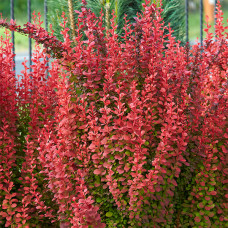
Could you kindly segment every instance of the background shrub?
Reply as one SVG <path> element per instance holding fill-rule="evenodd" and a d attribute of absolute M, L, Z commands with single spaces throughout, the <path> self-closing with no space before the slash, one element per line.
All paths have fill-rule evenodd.
<path fill-rule="evenodd" d="M 127 19 L 131 24 L 135 23 L 135 18 L 139 12 L 140 15 L 144 9 L 141 4 L 145 2 L 144 0 L 102 0 L 104 1 L 96 0 L 87 0 L 87 8 L 91 9 L 92 13 L 93 11 L 97 17 L 99 17 L 102 9 L 103 13 L 103 26 L 109 26 L 113 11 L 116 17 L 115 20 L 117 27 L 117 34 L 123 34 L 123 29 L 125 22 L 125 14 Z M 55 31 L 55 35 L 60 39 L 62 39 L 60 34 L 61 28 L 59 25 L 61 22 L 61 15 L 64 10 L 68 19 L 68 26 L 71 31 L 71 36 L 74 29 L 74 22 L 72 25 L 70 17 L 73 21 L 77 21 L 78 15 L 75 11 L 81 11 L 82 4 L 82 0 L 72 0 L 68 1 L 56 0 L 58 1 L 48 0 L 49 14 L 49 20 L 53 25 Z M 170 23 L 172 28 L 174 31 L 174 36 L 179 40 L 184 41 L 184 6 L 183 1 L 179 0 L 171 0 L 173 1 L 166 0 L 162 0 L 162 7 L 163 9 L 162 14 L 166 27 Z M 156 2 L 155 0 L 151 3 Z"/>

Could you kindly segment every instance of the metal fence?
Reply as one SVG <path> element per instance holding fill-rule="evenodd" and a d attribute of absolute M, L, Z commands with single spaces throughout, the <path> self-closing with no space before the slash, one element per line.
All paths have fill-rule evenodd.
<path fill-rule="evenodd" d="M 48 26 L 47 13 L 48 8 L 47 5 L 47 0 L 44 0 L 44 15 L 45 29 L 48 30 Z M 27 12 L 28 22 L 31 22 L 31 0 L 27 0 Z M 14 11 L 14 4 L 15 0 L 10 0 L 10 15 L 11 19 L 15 20 Z M 28 58 L 29 62 L 29 66 L 30 66 L 31 66 L 32 48 L 32 41 L 30 37 L 29 38 L 28 40 L 29 44 L 29 54 Z M 15 40 L 14 31 L 12 31 L 12 36 L 13 50 L 13 54 L 15 54 Z M 29 67 L 29 68 L 31 72 L 31 68 Z M 15 62 L 15 59 L 14 60 Z"/>
<path fill-rule="evenodd" d="M 189 0 L 185 0 L 185 17 L 186 33 L 186 43 L 190 42 L 189 41 Z M 200 42 L 202 47 L 203 45 L 203 8 L 204 8 L 203 4 L 203 0 L 200 0 Z M 216 15 L 216 6 L 214 9 L 214 15 Z M 213 1 L 215 2 L 215 7 L 217 4 L 217 0 Z M 215 19 L 215 24 L 216 22 L 216 17 Z"/>
<path fill-rule="evenodd" d="M 186 43 L 190 42 L 189 41 L 189 0 L 185 0 L 185 13 L 186 37 Z M 200 0 L 200 41 L 202 47 L 203 45 L 203 4 L 203 0 Z M 48 30 L 48 26 L 47 13 L 48 9 L 47 4 L 47 0 L 44 0 L 44 14 L 45 26 L 46 30 Z M 31 0 L 27 0 L 27 12 L 28 22 L 31 22 Z M 11 19 L 15 19 L 14 14 L 14 4 L 15 0 L 10 0 L 10 11 Z M 32 47 L 31 37 L 30 39 L 29 37 L 29 48 L 28 52 L 29 54 L 28 58 L 29 62 L 29 66 L 31 65 Z M 15 42 L 14 32 L 12 32 L 12 42 L 15 44 Z M 13 44 L 13 53 L 15 53 L 15 45 L 14 46 Z M 217 4 L 217 0 L 215 0 L 215 5 Z M 215 6 L 215 12 L 214 12 L 216 15 L 216 8 Z"/>

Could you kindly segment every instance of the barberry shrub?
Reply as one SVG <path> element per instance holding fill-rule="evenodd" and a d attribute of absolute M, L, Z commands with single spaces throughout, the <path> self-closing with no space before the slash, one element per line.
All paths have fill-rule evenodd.
<path fill-rule="evenodd" d="M 143 14 L 137 17 L 134 25 L 125 23 L 123 35 L 120 40 L 116 32 L 115 17 L 111 21 L 110 29 L 106 32 L 102 22 L 102 15 L 98 18 L 84 5 L 78 15 L 74 41 L 70 37 L 64 14 L 62 20 L 64 42 L 59 41 L 41 27 L 40 17 L 34 19 L 34 24 L 27 24 L 23 27 L 1 20 L 0 24 L 8 29 L 26 34 L 37 41 L 32 60 L 31 73 L 26 65 L 20 75 L 15 76 L 12 48 L 9 32 L 5 32 L 5 37 L 0 39 L 0 206 L 0 219 L 2 227 L 98 227 L 224 227 L 228 226 L 227 203 L 228 113 L 227 91 L 228 83 L 228 31 L 224 26 L 220 4 L 217 9 L 217 23 L 215 27 L 215 36 L 206 28 L 207 35 L 202 48 L 199 44 L 183 47 L 176 41 L 171 28 L 165 26 L 161 14 L 161 8 L 149 1 L 145 1 Z M 54 57 L 50 67 L 47 66 L 47 58 Z M 81 39 L 86 35 L 87 39 Z M 43 44 L 43 48 L 37 44 Z"/>

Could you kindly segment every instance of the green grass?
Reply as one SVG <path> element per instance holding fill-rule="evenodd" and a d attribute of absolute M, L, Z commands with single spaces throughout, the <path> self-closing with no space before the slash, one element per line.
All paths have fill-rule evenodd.
<path fill-rule="evenodd" d="M 27 14 L 27 0 L 16 0 L 14 6 L 15 6 L 15 10 L 14 14 L 17 24 L 22 26 L 23 24 L 27 23 L 28 19 Z M 19 34 L 15 32 L 15 49 L 17 53 L 20 52 L 27 52 L 29 44 L 28 43 L 28 37 L 25 36 L 21 34 Z M 6 0 L 2 2 L 2 0 L 0 0 L 0 14 L 2 14 L 4 19 L 7 18 L 8 20 L 6 21 L 9 21 L 10 15 L 10 1 Z M 32 2 L 31 7 L 32 13 L 34 9 L 37 12 L 41 12 L 41 15 L 45 14 L 44 13 L 43 4 L 43 0 L 37 0 L 35 1 L 30 1 Z M 0 27 L 0 36 L 4 36 L 4 28 Z"/>
<path fill-rule="evenodd" d="M 29 44 L 28 46 L 28 38 L 21 34 L 15 33 L 15 45 L 16 43 L 15 49 L 17 53 L 20 52 L 26 52 L 28 48 Z M 0 36 L 4 36 L 2 37 L 6 36 L 4 34 L 4 29 L 0 28 Z"/>
<path fill-rule="evenodd" d="M 14 34 L 15 38 L 15 52 L 18 53 L 23 53 L 28 51 L 29 43 L 29 41 L 28 36 L 23 35 L 19 33 L 15 32 Z M 20 20 L 17 20 L 17 24 L 22 26 L 23 28 L 23 24 L 27 23 L 26 19 L 22 20 L 24 21 Z M 4 32 L 5 30 L 4 28 L 0 27 L 0 36 L 5 36 Z M 34 47 L 35 42 L 32 42 L 32 46 Z"/>

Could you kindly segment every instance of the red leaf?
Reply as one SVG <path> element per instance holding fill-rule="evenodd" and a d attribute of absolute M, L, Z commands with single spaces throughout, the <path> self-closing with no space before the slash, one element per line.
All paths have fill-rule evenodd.
<path fill-rule="evenodd" d="M 16 205 L 15 203 L 10 206 L 13 208 L 17 207 L 17 203 Z"/>
<path fill-rule="evenodd" d="M 163 93 L 167 92 L 166 91 L 165 87 L 164 89 L 163 87 L 160 91 Z"/>
<path fill-rule="evenodd" d="M 16 217 L 20 218 L 18 217 L 21 217 L 21 215 L 22 214 L 18 213 L 17 212 Z"/>
<path fill-rule="evenodd" d="M 172 184 L 175 186 L 177 186 L 177 182 L 173 179 L 172 180 Z"/>
<path fill-rule="evenodd" d="M 196 216 L 194 220 L 197 222 L 200 222 L 201 220 L 201 218 L 197 216 L 197 218 Z"/>
<path fill-rule="evenodd" d="M 97 170 L 94 170 L 94 174 L 99 175 L 103 172 L 99 169 L 95 169 Z"/>
<path fill-rule="evenodd" d="M 216 191 L 212 191 L 211 190 L 210 195 L 216 195 L 218 193 Z"/>

